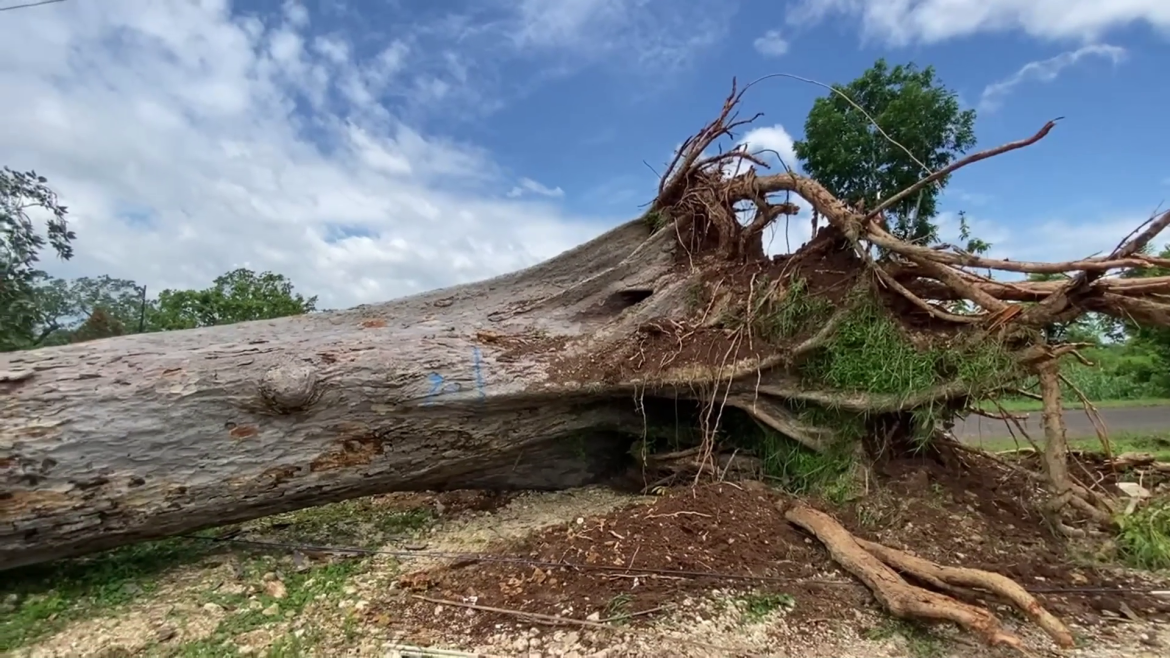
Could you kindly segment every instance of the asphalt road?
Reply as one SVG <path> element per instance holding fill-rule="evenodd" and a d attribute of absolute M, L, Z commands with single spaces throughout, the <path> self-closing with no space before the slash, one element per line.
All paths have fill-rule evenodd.
<path fill-rule="evenodd" d="M 1101 409 L 1100 413 L 1109 433 L 1135 433 L 1170 432 L 1170 406 L 1142 407 Z M 953 431 L 956 437 L 968 442 L 977 442 L 981 439 L 999 439 L 1012 436 L 1007 427 L 1007 422 L 972 415 L 956 424 Z M 1083 410 L 1065 410 L 1064 418 L 1069 438 L 1091 438 L 1096 436 L 1093 426 Z M 1042 435 L 1041 411 L 1027 413 L 1028 418 L 1022 421 L 1030 434 L 1036 439 Z"/>

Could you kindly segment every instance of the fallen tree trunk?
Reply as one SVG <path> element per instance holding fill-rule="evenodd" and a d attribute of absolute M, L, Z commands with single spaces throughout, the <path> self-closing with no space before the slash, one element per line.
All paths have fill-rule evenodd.
<path fill-rule="evenodd" d="M 1170 220 L 1170 212 L 1152 220 L 1109 256 L 1059 264 L 1010 263 L 902 242 L 882 228 L 879 208 L 866 214 L 841 202 L 815 181 L 793 174 L 727 173 L 729 164 L 765 165 L 742 147 L 710 157 L 713 145 L 743 123 L 731 116 L 741 97 L 733 90 L 718 118 L 680 148 L 647 214 L 563 255 L 515 274 L 374 306 L 206 329 L 122 337 L 0 356 L 0 570 L 378 492 L 452 488 L 565 488 L 599 480 L 633 462 L 669 473 L 724 474 L 731 461 L 719 452 L 725 420 L 736 411 L 757 421 L 760 452 L 785 441 L 807 450 L 857 452 L 863 440 L 928 439 L 939 423 L 1073 350 L 1045 344 L 1041 329 L 1089 310 L 1170 325 L 1169 278 L 1152 278 L 1135 287 L 1105 273 L 1118 267 L 1157 264 L 1140 251 Z M 771 197 L 782 193 L 802 196 L 828 224 L 791 256 L 767 259 L 761 245 L 764 228 L 796 207 Z M 1001 267 L 1012 272 L 1075 272 L 1065 283 L 996 283 L 970 269 Z M 1035 142 L 1052 124 L 1032 138 L 973 155 L 945 171 Z M 909 194 L 942 175 L 936 172 L 898 195 Z M 1075 499 L 1082 490 L 1070 480 L 1060 491 Z M 679 421 L 696 431 L 680 444 Z M 742 221 L 744 203 L 754 206 L 754 216 Z"/>
<path fill-rule="evenodd" d="M 507 319 L 509 308 L 563 291 L 567 274 L 602 275 L 646 241 L 646 225 L 634 221 L 543 265 L 512 275 L 375 306 L 213 328 L 113 338 L 64 347 L 0 355 L 0 569 L 379 492 L 455 488 L 563 488 L 590 483 L 624 465 L 627 449 L 644 422 L 631 403 L 617 405 L 606 393 L 565 395 L 565 387 L 541 387 L 547 362 L 509 355 L 543 334 L 574 335 L 604 322 L 605 314 L 574 322 L 574 303 L 520 322 Z M 589 305 L 625 285 L 620 277 L 580 302 Z M 654 258 L 648 255 L 639 271 L 654 275 Z"/>

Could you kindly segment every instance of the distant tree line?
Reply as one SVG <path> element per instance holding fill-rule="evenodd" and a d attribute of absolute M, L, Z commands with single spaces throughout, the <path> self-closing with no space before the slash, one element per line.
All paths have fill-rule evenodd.
<path fill-rule="evenodd" d="M 293 284 L 282 275 L 239 268 L 217 277 L 208 288 L 200 290 L 161 290 L 155 298 L 148 298 L 146 288 L 131 280 L 102 276 L 67 280 L 50 276 L 40 268 L 42 254 L 49 249 L 63 259 L 72 258 L 75 235 L 66 224 L 67 208 L 59 204 L 46 179 L 35 172 L 17 172 L 6 167 L 0 171 L 0 352 L 53 346 L 127 334 L 185 329 L 281 317 L 316 311 L 317 296 L 307 298 L 294 291 Z M 45 232 L 39 231 L 30 212 L 47 216 Z"/>

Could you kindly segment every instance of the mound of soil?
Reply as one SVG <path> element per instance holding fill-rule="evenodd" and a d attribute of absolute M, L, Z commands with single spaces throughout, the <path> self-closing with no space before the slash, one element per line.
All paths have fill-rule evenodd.
<path fill-rule="evenodd" d="M 821 545 L 784 520 L 785 497 L 763 485 L 749 482 L 712 484 L 677 489 L 649 504 L 634 505 L 597 518 L 579 518 L 495 551 L 513 562 L 478 561 L 406 578 L 401 585 L 430 597 L 525 612 L 599 621 L 634 613 L 629 623 L 641 623 L 678 601 L 705 596 L 715 589 L 754 595 L 774 593 L 790 595 L 795 602 L 790 620 L 848 619 L 852 609 L 873 604 L 870 592 L 837 568 Z M 1073 564 L 1064 540 L 1047 532 L 1041 518 L 1032 510 L 1033 484 L 1009 470 L 971 455 L 959 461 L 927 458 L 893 460 L 883 465 L 880 479 L 865 498 L 840 507 L 821 500 L 814 503 L 859 536 L 905 550 L 943 564 L 975 567 L 1004 573 L 1039 595 L 1044 606 L 1067 620 L 1093 621 L 1102 615 L 1137 614 L 1147 618 L 1170 619 L 1170 604 L 1134 590 L 1148 590 L 1152 584 L 1112 569 Z M 481 612 L 458 616 L 458 625 L 471 634 L 497 632 L 501 625 L 530 626 L 531 622 L 504 613 Z"/>

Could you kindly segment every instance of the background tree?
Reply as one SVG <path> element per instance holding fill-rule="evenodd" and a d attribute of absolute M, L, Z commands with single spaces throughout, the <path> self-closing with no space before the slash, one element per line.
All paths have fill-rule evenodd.
<path fill-rule="evenodd" d="M 160 293 L 157 303 L 150 315 L 150 329 L 155 330 L 171 330 L 210 326 L 281 317 L 316 311 L 316 296 L 306 298 L 293 290 L 293 284 L 282 275 L 271 272 L 256 273 L 248 269 L 240 268 L 217 277 L 210 288 L 202 290 L 165 290 Z"/>
<path fill-rule="evenodd" d="M 116 336 L 124 335 L 126 331 L 125 326 L 115 317 L 105 309 L 97 306 L 88 317 L 76 330 L 72 332 L 69 339 L 71 343 L 76 343 Z"/>
<path fill-rule="evenodd" d="M 58 203 L 56 195 L 47 185 L 47 180 L 33 171 L 21 172 L 5 167 L 0 172 L 0 352 L 30 347 L 44 323 L 41 309 L 36 302 L 36 287 L 48 278 L 38 266 L 42 249 L 48 244 L 63 260 L 72 257 L 71 242 L 76 235 L 68 229 L 65 217 L 68 209 Z M 38 209 L 48 214 L 45 235 L 40 232 L 28 211 Z"/>
<path fill-rule="evenodd" d="M 891 67 L 882 58 L 855 80 L 837 88 L 875 119 L 888 136 L 909 150 L 913 157 L 881 135 L 866 116 L 836 92 L 816 100 L 804 124 L 805 139 L 795 142 L 795 151 L 806 173 L 843 201 L 872 208 L 882 199 L 912 185 L 925 175 L 923 166 L 932 171 L 943 168 L 975 144 L 975 110 L 961 110 L 956 95 L 941 85 L 932 66 L 919 70 L 913 63 Z M 931 220 L 938 214 L 937 199 L 949 176 L 890 208 L 886 213 L 890 230 L 900 238 L 921 243 L 936 241 L 938 228 Z"/>
<path fill-rule="evenodd" d="M 1152 379 L 1166 395 L 1170 395 L 1170 329 L 1163 327 L 1143 325 L 1130 322 L 1123 325 L 1125 331 L 1130 337 L 1134 347 L 1146 353 L 1149 358 Z M 1127 278 L 1144 278 L 1170 275 L 1170 269 L 1157 267 L 1139 269 L 1132 269 L 1122 275 Z M 1166 244 L 1157 255 L 1161 258 L 1170 258 L 1170 244 Z"/>
<path fill-rule="evenodd" d="M 40 311 L 41 322 L 31 347 L 41 347 L 73 343 L 73 333 L 91 318 L 97 309 L 102 309 L 105 316 L 127 333 L 139 332 L 144 310 L 144 297 L 145 289 L 133 281 L 103 275 L 96 277 L 82 277 L 69 281 L 57 278 L 45 279 L 34 290 L 35 302 Z"/>

